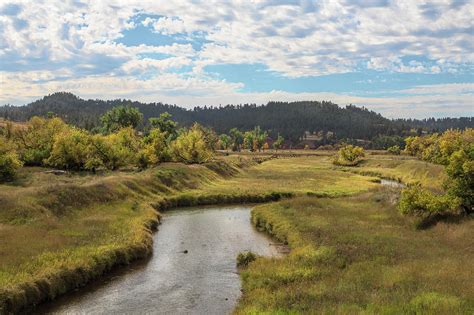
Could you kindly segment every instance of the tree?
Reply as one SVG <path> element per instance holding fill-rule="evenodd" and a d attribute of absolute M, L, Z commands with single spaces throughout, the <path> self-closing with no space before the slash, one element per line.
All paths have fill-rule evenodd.
<path fill-rule="evenodd" d="M 232 146 L 232 150 L 235 151 L 240 151 L 244 142 L 244 137 L 243 133 L 236 128 L 232 128 L 229 132 L 231 140 Z"/>
<path fill-rule="evenodd" d="M 143 158 L 142 154 L 143 144 L 140 138 L 132 127 L 127 127 L 119 130 L 118 132 L 107 135 L 94 135 L 91 139 L 88 152 L 87 162 L 84 167 L 87 169 L 93 170 L 99 167 L 104 167 L 111 170 L 115 170 L 126 165 L 136 165 L 143 167 L 147 165 L 141 158 Z"/>
<path fill-rule="evenodd" d="M 256 126 L 253 130 L 245 132 L 244 135 L 244 147 L 249 150 L 253 152 L 254 151 L 261 150 L 268 136 L 267 132 L 261 130 L 260 126 Z"/>
<path fill-rule="evenodd" d="M 437 195 L 426 189 L 422 188 L 418 183 L 404 189 L 401 195 L 398 207 L 401 213 L 414 215 L 426 219 L 435 215 L 439 215 L 456 212 L 459 206 L 459 198 L 453 198 L 448 195 Z"/>
<path fill-rule="evenodd" d="M 365 153 L 363 148 L 358 146 L 348 145 L 346 145 L 341 148 L 338 152 L 338 153 L 333 162 L 337 165 L 351 166 L 355 166 L 356 165 L 360 162 L 361 158 L 365 156 Z"/>
<path fill-rule="evenodd" d="M 183 162 L 188 164 L 195 163 L 203 163 L 209 161 L 213 156 L 213 151 L 209 143 L 206 142 L 205 135 L 201 127 L 196 122 L 188 131 L 182 132 L 172 144 L 172 151 L 174 158 L 178 161 Z"/>
<path fill-rule="evenodd" d="M 172 115 L 167 112 L 163 112 L 158 118 L 154 117 L 149 119 L 149 122 L 152 128 L 156 128 L 164 134 L 166 138 L 170 137 L 170 140 L 174 140 L 176 138 L 177 134 L 177 123 L 171 119 Z"/>
<path fill-rule="evenodd" d="M 248 150 L 253 152 L 254 151 L 256 150 L 255 142 L 256 143 L 254 132 L 250 131 L 246 131 L 243 135 L 243 147 Z"/>
<path fill-rule="evenodd" d="M 161 162 L 168 161 L 170 158 L 170 154 L 167 141 L 167 137 L 168 133 L 161 130 L 157 128 L 150 130 L 149 135 L 145 137 L 144 142 L 144 147 L 142 153 L 143 164 L 157 164 Z"/>
<path fill-rule="evenodd" d="M 26 165 L 33 166 L 39 166 L 44 164 L 46 159 L 48 159 L 51 153 L 53 146 L 54 138 L 69 127 L 59 118 L 48 119 L 37 117 L 32 117 L 28 123 L 26 128 L 19 128 L 15 129 L 12 136 L 18 147 L 18 151 L 20 158 Z"/>
<path fill-rule="evenodd" d="M 231 144 L 231 139 L 228 135 L 224 134 L 221 134 L 219 137 L 219 145 L 220 149 L 224 150 L 228 150 L 230 148 Z"/>
<path fill-rule="evenodd" d="M 19 160 L 18 155 L 15 150 L 15 145 L 6 138 L 0 135 L 0 181 L 5 181 L 12 180 L 15 176 L 18 169 L 22 166 L 22 162 Z"/>
<path fill-rule="evenodd" d="M 84 169 L 88 158 L 90 141 L 90 135 L 85 131 L 74 127 L 70 127 L 55 135 L 53 145 L 50 156 L 46 161 L 46 164 L 55 167 L 66 169 L 72 169 L 79 170 Z"/>
<path fill-rule="evenodd" d="M 101 117 L 101 121 L 103 126 L 103 130 L 107 133 L 115 132 L 122 128 L 128 127 L 132 127 L 134 129 L 140 124 L 143 118 L 143 114 L 136 108 L 121 105 L 113 108 L 107 112 Z"/>
<path fill-rule="evenodd" d="M 400 147 L 397 145 L 395 145 L 390 147 L 386 150 L 391 154 L 396 155 L 400 155 L 401 151 Z"/>
<path fill-rule="evenodd" d="M 273 148 L 276 150 L 281 149 L 284 142 L 284 139 L 279 133 L 278 136 L 276 140 L 273 144 Z"/>
<path fill-rule="evenodd" d="M 443 198 L 451 201 L 463 209 L 465 213 L 473 212 L 474 202 L 474 129 L 468 128 L 463 131 L 457 130 L 448 130 L 442 134 L 435 134 L 427 136 L 415 137 L 410 137 L 406 139 L 407 146 L 405 151 L 422 159 L 430 162 L 445 165 L 445 170 L 448 177 L 444 184 L 447 193 Z M 404 190 L 401 195 L 410 193 Z"/>

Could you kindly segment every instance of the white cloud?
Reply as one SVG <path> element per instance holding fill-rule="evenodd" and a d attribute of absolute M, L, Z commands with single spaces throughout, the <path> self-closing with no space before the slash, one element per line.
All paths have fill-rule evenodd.
<path fill-rule="evenodd" d="M 297 1 L 246 0 L 224 1 L 166 1 L 118 0 L 113 2 L 84 0 L 80 6 L 79 1 L 52 0 L 48 1 L 20 0 L 18 9 L 12 14 L 0 14 L 0 66 L 5 70 L 1 74 L 0 103 L 24 101 L 60 90 L 70 90 L 82 96 L 101 97 L 118 97 L 127 96 L 135 99 L 161 101 L 183 104 L 207 104 L 236 103 L 242 101 L 263 103 L 271 99 L 329 99 L 343 104 L 351 102 L 369 105 L 380 110 L 391 109 L 401 114 L 427 107 L 444 104 L 454 111 L 462 109 L 467 113 L 472 111 L 472 86 L 421 86 L 404 91 L 412 96 L 392 98 L 359 98 L 346 95 L 322 93 L 291 93 L 279 91 L 264 93 L 241 93 L 242 84 L 209 79 L 204 69 L 205 65 L 236 63 L 260 63 L 284 76 L 292 77 L 311 76 L 356 71 L 359 67 L 381 71 L 412 73 L 472 72 L 474 53 L 473 17 L 474 0 L 456 6 L 445 0 L 435 1 L 378 0 L 364 1 L 347 0 Z M 162 46 L 140 45 L 131 47 L 118 43 L 124 32 L 139 26 L 145 26 L 165 36 L 178 35 L 191 40 L 196 32 L 206 40 L 201 49 L 195 49 L 188 42 Z M 177 75 L 170 70 L 192 65 L 193 70 L 185 75 Z M 134 20 L 138 13 L 152 15 L 143 21 Z M 170 55 L 158 60 L 146 55 L 154 53 Z M 406 56 L 422 57 L 407 62 Z M 409 104 L 417 104 L 413 109 Z"/>

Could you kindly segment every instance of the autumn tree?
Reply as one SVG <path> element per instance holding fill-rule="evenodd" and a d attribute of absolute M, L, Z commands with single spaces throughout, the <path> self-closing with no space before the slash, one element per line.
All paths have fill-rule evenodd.
<path fill-rule="evenodd" d="M 12 180 L 15 176 L 18 169 L 22 166 L 22 162 L 20 160 L 16 151 L 15 145 L 4 136 L 0 136 L 0 181 L 5 181 Z"/>
<path fill-rule="evenodd" d="M 176 160 L 185 163 L 189 164 L 194 163 L 203 163 L 209 161 L 213 157 L 214 153 L 210 144 L 206 142 L 206 136 L 202 128 L 199 124 L 195 123 L 189 130 L 182 132 L 172 144 L 171 150 L 173 155 Z"/>

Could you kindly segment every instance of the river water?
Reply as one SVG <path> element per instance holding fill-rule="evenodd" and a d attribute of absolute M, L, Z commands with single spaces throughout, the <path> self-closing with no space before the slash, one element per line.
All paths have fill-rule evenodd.
<path fill-rule="evenodd" d="M 164 214 L 159 230 L 154 236 L 153 255 L 148 261 L 139 263 L 110 275 L 99 282 L 38 308 L 36 312 L 62 314 L 227 314 L 232 312 L 240 295 L 240 279 L 236 269 L 236 256 L 240 252 L 249 250 L 261 255 L 272 256 L 279 255 L 279 250 L 272 240 L 255 229 L 250 222 L 250 208 L 243 206 L 187 209 L 169 211 Z"/>

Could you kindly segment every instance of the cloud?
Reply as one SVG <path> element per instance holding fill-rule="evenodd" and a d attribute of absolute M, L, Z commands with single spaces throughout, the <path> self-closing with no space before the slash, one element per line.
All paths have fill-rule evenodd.
<path fill-rule="evenodd" d="M 157 100 L 188 103 L 209 101 L 211 103 L 266 100 L 270 97 L 331 97 L 342 102 L 353 100 L 376 105 L 372 102 L 401 104 L 399 98 L 356 98 L 352 96 L 335 94 L 304 94 L 287 91 L 270 91 L 260 94 L 242 93 L 243 83 L 231 83 L 214 78 L 204 70 L 207 65 L 234 64 L 262 64 L 273 74 L 290 78 L 298 78 L 356 72 L 363 72 L 444 75 L 449 74 L 472 74 L 474 61 L 474 38 L 473 1 L 463 1 L 341 0 L 314 1 L 310 0 L 200 1 L 147 1 L 131 0 L 112 3 L 91 0 L 77 1 L 50 0 L 46 2 L 23 0 L 10 2 L 0 7 L 0 68 L 2 72 L 0 100 L 9 101 L 30 99 L 42 92 L 52 92 L 56 89 L 70 89 L 84 95 L 99 97 L 104 95 L 119 96 L 125 92 L 115 90 L 121 88 L 131 97 L 140 98 L 142 93 Z M 423 100 L 457 108 L 456 99 L 469 111 L 465 104 L 470 94 L 458 86 L 444 87 L 449 93 L 438 94 L 421 83 L 417 86 L 404 92 L 421 109 Z M 137 45 L 124 45 L 128 36 L 132 36 Z M 144 44 L 152 36 L 156 40 L 151 44 Z M 176 73 L 178 68 L 187 73 Z M 24 74 L 33 75 L 29 80 Z"/>

